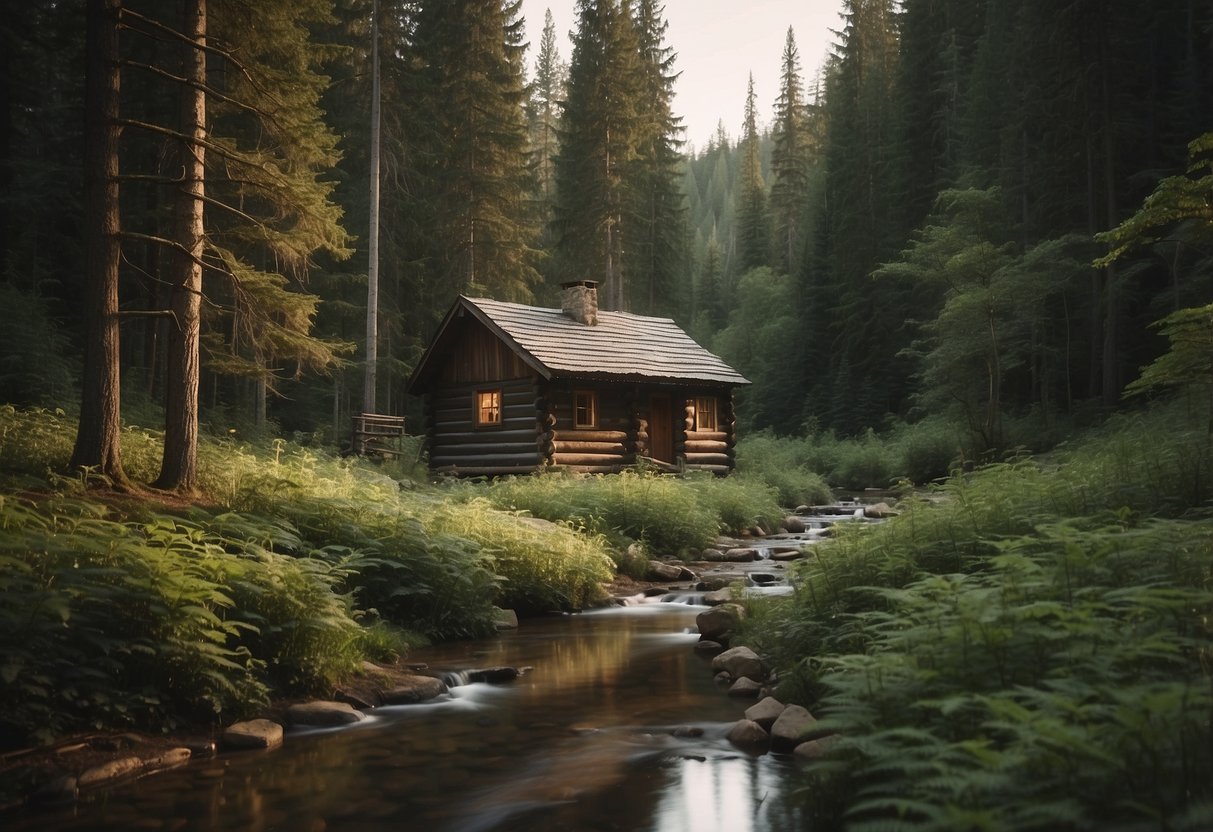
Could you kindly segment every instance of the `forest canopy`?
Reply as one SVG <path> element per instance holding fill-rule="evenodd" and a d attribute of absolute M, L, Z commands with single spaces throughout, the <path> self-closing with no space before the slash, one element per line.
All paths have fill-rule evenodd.
<path fill-rule="evenodd" d="M 462 293 L 552 306 L 557 284 L 571 278 L 600 280 L 604 307 L 670 317 L 756 382 L 739 401 L 743 430 L 858 435 L 932 417 L 948 418 L 972 454 L 1047 443 L 1125 403 L 1123 392 L 1155 392 L 1168 379 L 1206 378 L 1182 355 L 1135 378 L 1195 326 L 1210 297 L 1208 132 L 1213 128 L 1213 11 L 1191 0 L 1046 2 L 847 0 L 832 53 L 821 67 L 804 66 L 791 28 L 781 53 L 752 58 L 781 68 L 779 90 L 749 90 L 742 124 L 721 127 L 705 148 L 688 147 L 673 94 L 679 52 L 656 0 L 580 0 L 567 56 L 551 21 L 525 20 L 513 0 L 352 0 L 249 4 L 201 0 L 170 7 L 144 0 L 68 0 L 30 6 L 0 23 L 0 286 L 7 300 L 0 400 L 70 406 L 97 420 L 97 365 L 85 348 L 109 337 L 122 418 L 152 424 L 185 420 L 243 435 L 287 430 L 339 445 L 363 399 L 372 89 L 381 101 L 377 409 L 417 417 L 403 384 L 455 296 Z M 90 289 L 103 261 L 114 283 L 109 336 L 90 317 L 101 304 Z M 175 398 L 182 374 L 196 373 L 197 402 Z M 190 479 L 185 457 L 175 461 L 177 485 Z M 381 54 L 375 86 L 371 43 Z"/>

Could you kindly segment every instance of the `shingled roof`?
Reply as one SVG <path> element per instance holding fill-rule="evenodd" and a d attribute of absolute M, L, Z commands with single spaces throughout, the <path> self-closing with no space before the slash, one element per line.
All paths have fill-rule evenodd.
<path fill-rule="evenodd" d="M 733 386 L 751 383 L 717 356 L 695 343 L 672 319 L 642 316 L 622 312 L 598 311 L 596 325 L 581 324 L 558 309 L 537 307 L 488 299 L 460 297 L 410 381 L 409 388 L 422 386 L 432 358 L 450 324 L 462 307 L 511 347 L 526 363 L 546 378 L 616 379 L 625 381 L 681 383 L 705 382 Z"/>

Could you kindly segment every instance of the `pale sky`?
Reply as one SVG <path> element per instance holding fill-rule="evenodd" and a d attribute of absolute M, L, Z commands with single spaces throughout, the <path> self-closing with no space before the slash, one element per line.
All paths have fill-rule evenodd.
<path fill-rule="evenodd" d="M 801 61 L 802 79 L 810 87 L 836 36 L 830 31 L 842 28 L 842 0 L 665 0 L 664 18 L 669 24 L 665 43 L 677 53 L 674 69 L 682 73 L 677 83 L 674 112 L 683 117 L 687 139 L 697 150 L 705 147 L 722 119 L 727 133 L 735 140 L 741 133 L 748 75 L 753 73 L 761 127 L 769 124 L 778 92 L 782 55 L 788 26 L 792 26 Z M 528 55 L 532 69 L 542 35 L 545 9 L 552 9 L 561 59 L 568 64 L 573 50 L 568 35 L 574 29 L 576 0 L 522 0 L 530 49 Z"/>

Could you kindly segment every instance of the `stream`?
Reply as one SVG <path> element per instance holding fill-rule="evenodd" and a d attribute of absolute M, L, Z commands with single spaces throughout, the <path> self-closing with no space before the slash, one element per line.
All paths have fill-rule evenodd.
<path fill-rule="evenodd" d="M 555 832 L 788 832 L 804 828 L 796 761 L 789 755 L 756 755 L 733 746 L 724 737 L 754 699 L 731 697 L 714 682 L 710 659 L 694 652 L 702 595 L 683 591 L 589 612 L 530 620 L 491 639 L 445 644 L 411 652 L 408 659 L 446 677 L 451 691 L 425 704 L 380 707 L 351 727 L 289 731 L 284 745 L 269 752 L 231 752 L 105 790 L 82 793 L 76 805 L 14 817 L 7 832 L 113 830 L 244 832 L 409 832 Z M 748 584 L 750 592 L 779 595 L 789 592 L 782 555 L 819 540 L 824 529 L 839 520 L 865 521 L 861 504 L 852 501 L 804 518 L 804 529 L 759 540 L 721 541 L 721 548 L 750 545 L 759 555 L 752 563 L 716 563 L 703 576 Z M 463 670 L 500 667 L 530 668 L 505 684 L 459 684 Z"/>
<path fill-rule="evenodd" d="M 347 728 L 289 732 L 284 746 L 269 752 L 234 752 L 83 797 L 76 806 L 20 819 L 20 830 L 221 830 L 225 832 L 426 830 L 430 832 L 478 832 L 492 830 L 650 830 L 654 832 L 778 832 L 802 828 L 798 808 L 789 796 L 795 763 L 790 757 L 750 755 L 730 745 L 723 736 L 753 700 L 732 698 L 714 684 L 709 660 L 694 654 L 696 605 L 655 599 L 648 603 L 524 622 L 521 628 L 492 639 L 435 646 L 409 654 L 435 671 L 507 665 L 534 668 L 509 684 L 462 684 L 431 703 L 378 708 L 366 721 Z"/>

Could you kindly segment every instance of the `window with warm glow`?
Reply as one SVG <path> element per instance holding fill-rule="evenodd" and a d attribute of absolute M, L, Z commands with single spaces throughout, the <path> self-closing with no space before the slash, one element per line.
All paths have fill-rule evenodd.
<path fill-rule="evenodd" d="M 586 391 L 579 391 L 574 394 L 574 428 L 594 428 L 598 426 L 597 403 L 597 393 Z"/>
<path fill-rule="evenodd" d="M 485 426 L 500 425 L 502 420 L 501 399 L 501 393 L 499 389 L 489 391 L 480 391 L 476 393 L 476 426 Z"/>
<path fill-rule="evenodd" d="M 717 400 L 713 397 L 700 397 L 695 400 L 695 425 L 697 431 L 718 431 L 717 408 Z"/>

